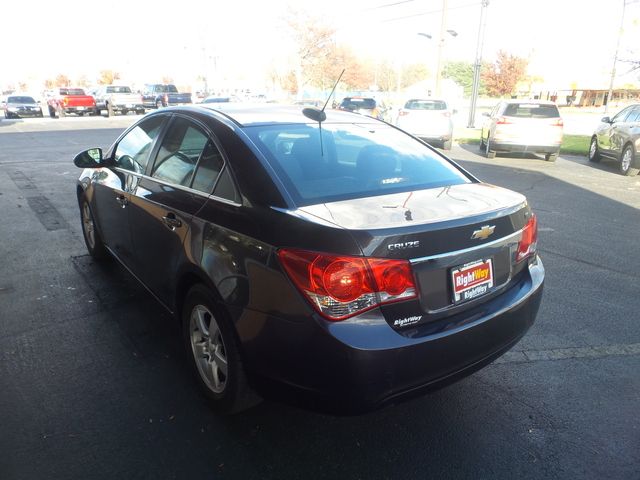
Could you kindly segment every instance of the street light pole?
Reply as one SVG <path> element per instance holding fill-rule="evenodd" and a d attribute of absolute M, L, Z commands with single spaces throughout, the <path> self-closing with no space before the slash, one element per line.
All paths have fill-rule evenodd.
<path fill-rule="evenodd" d="M 436 96 L 441 97 L 441 87 L 442 65 L 442 61 L 445 38 L 447 18 L 447 0 L 443 0 L 442 13 L 440 31 L 440 35 L 438 45 L 437 65 L 436 74 L 436 82 L 435 86 Z"/>
<path fill-rule="evenodd" d="M 610 103 L 612 99 L 614 82 L 616 74 L 616 67 L 619 49 L 621 37 L 622 37 L 624 22 L 625 10 L 627 2 L 626 0 L 623 0 L 620 28 L 618 34 L 617 42 L 614 57 L 609 89 L 606 103 L 604 113 L 606 114 L 608 111 Z"/>
<path fill-rule="evenodd" d="M 480 74 L 482 58 L 482 53 L 484 38 L 484 34 L 486 26 L 486 9 L 489 3 L 489 0 L 482 0 L 481 9 L 479 30 L 478 31 L 477 47 L 474 68 L 474 73 L 471 100 L 468 123 L 468 128 L 475 128 L 475 113 L 478 94 L 479 90 Z"/>

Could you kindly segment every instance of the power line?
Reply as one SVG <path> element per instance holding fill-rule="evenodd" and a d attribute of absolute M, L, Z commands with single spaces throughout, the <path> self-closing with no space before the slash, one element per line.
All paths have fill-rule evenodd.
<path fill-rule="evenodd" d="M 429 15 L 442 12 L 442 9 L 438 9 L 430 11 L 419 13 L 398 17 L 393 18 L 381 21 L 381 23 L 385 23 L 417 17 Z M 452 10 L 466 8 L 480 5 L 482 2 L 476 2 L 447 8 L 448 10 Z"/>
<path fill-rule="evenodd" d="M 364 10 L 372 10 L 384 8 L 398 5 L 407 3 L 411 3 L 415 1 L 416 0 L 403 0 L 405 1 L 400 1 L 392 3 L 376 6 L 367 8 Z"/>

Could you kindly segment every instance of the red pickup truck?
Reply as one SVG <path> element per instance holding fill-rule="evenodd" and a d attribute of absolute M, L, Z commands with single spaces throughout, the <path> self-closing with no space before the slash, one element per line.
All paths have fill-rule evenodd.
<path fill-rule="evenodd" d="M 79 88 L 60 87 L 54 95 L 48 98 L 48 110 L 51 118 L 59 117 L 63 117 L 67 114 L 74 113 L 80 116 L 85 114 L 92 115 L 96 115 L 99 113 L 97 109 L 94 97 L 90 95 L 86 95 L 83 89 Z"/>

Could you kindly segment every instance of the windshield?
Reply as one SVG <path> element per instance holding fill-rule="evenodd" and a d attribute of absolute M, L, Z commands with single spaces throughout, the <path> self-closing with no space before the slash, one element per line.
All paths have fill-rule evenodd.
<path fill-rule="evenodd" d="M 460 170 L 421 142 L 387 125 L 357 124 L 322 124 L 322 146 L 318 125 L 276 125 L 249 127 L 245 131 L 263 153 L 298 206 L 446 186 L 472 182 Z"/>
<path fill-rule="evenodd" d="M 36 103 L 34 99 L 32 97 L 26 96 L 12 96 L 7 98 L 7 103 Z"/>
<path fill-rule="evenodd" d="M 344 109 L 351 110 L 366 109 L 371 110 L 376 108 L 376 100 L 369 98 L 344 98 L 340 106 L 340 107 Z"/>

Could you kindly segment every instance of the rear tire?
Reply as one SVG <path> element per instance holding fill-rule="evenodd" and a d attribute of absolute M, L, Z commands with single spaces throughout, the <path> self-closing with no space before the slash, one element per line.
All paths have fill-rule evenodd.
<path fill-rule="evenodd" d="M 556 161 L 558 157 L 558 153 L 549 153 L 545 154 L 545 160 L 549 162 L 554 162 Z"/>
<path fill-rule="evenodd" d="M 56 118 L 56 111 L 53 107 L 49 106 L 48 109 L 50 118 Z"/>
<path fill-rule="evenodd" d="M 443 149 L 446 150 L 451 150 L 452 146 L 452 139 L 450 139 L 448 140 L 443 142 Z"/>
<path fill-rule="evenodd" d="M 216 411 L 227 414 L 236 413 L 249 408 L 259 403 L 260 399 L 248 385 L 233 325 L 226 317 L 207 287 L 201 284 L 196 284 L 187 293 L 182 314 L 183 340 L 189 363 L 200 387 Z"/>
<path fill-rule="evenodd" d="M 620 159 L 620 164 L 619 168 L 622 175 L 629 176 L 633 176 L 637 175 L 640 170 L 631 166 L 635 164 L 635 153 L 633 148 L 631 145 L 627 145 L 624 149 Z"/>
<path fill-rule="evenodd" d="M 83 235 L 88 252 L 95 260 L 102 261 L 109 257 L 109 254 L 96 227 L 94 217 L 89 203 L 84 194 L 82 194 L 79 200 Z"/>
<path fill-rule="evenodd" d="M 490 141 L 490 137 L 488 136 L 486 140 L 485 147 L 485 153 L 487 158 L 491 159 L 495 158 L 496 154 L 496 150 L 491 150 L 490 145 L 491 147 Z"/>
<path fill-rule="evenodd" d="M 596 136 L 592 137 L 588 154 L 588 159 L 590 162 L 597 163 L 601 160 L 601 154 L 600 154 L 597 142 Z"/>

